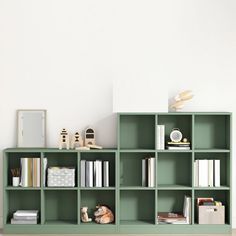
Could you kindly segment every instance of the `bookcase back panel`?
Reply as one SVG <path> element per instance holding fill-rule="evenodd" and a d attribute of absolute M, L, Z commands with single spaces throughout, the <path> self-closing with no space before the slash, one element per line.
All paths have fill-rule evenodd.
<path fill-rule="evenodd" d="M 170 139 L 170 135 L 171 131 L 175 128 L 178 128 L 181 132 L 183 136 L 183 138 L 187 138 L 191 143 L 192 139 L 192 115 L 158 115 L 157 120 L 158 118 L 158 125 L 165 125 L 165 140 L 166 142 L 171 141 Z"/>
<path fill-rule="evenodd" d="M 44 192 L 45 210 L 45 219 L 46 223 L 52 223 L 58 221 L 67 221 L 72 223 L 77 224 L 77 191 L 75 190 L 48 190 Z"/>
<path fill-rule="evenodd" d="M 181 185 L 190 186 L 191 188 L 192 182 L 191 174 L 192 172 L 192 157 L 191 153 L 159 153 L 158 155 L 157 172 L 157 177 L 158 185 Z"/>
<path fill-rule="evenodd" d="M 205 160 L 203 159 L 212 160 L 220 160 L 220 182 L 221 186 L 230 186 L 230 170 L 229 172 L 230 166 L 230 154 L 228 153 L 196 153 L 195 156 L 195 160 L 199 159 L 200 160 Z"/>
<path fill-rule="evenodd" d="M 184 200 L 185 195 L 188 196 L 192 196 L 191 191 L 183 190 L 160 190 L 158 191 L 158 195 L 157 204 L 158 212 L 175 212 L 179 213 L 183 212 Z"/>
<path fill-rule="evenodd" d="M 155 152 L 151 152 L 149 153 L 121 153 L 120 156 L 120 186 L 142 186 L 142 160 L 149 157 L 155 157 Z"/>
<path fill-rule="evenodd" d="M 155 115 L 121 115 L 120 118 L 120 148 L 123 149 L 155 149 Z"/>
<path fill-rule="evenodd" d="M 6 160 L 8 168 L 7 172 L 7 182 L 5 182 L 5 186 L 12 186 L 12 178 L 11 169 L 18 168 L 22 167 L 21 166 L 21 158 L 40 158 L 40 153 L 30 152 L 24 152 L 20 153 L 7 153 Z"/>
<path fill-rule="evenodd" d="M 18 210 L 38 210 L 40 213 L 41 200 L 40 195 L 40 191 L 36 190 L 26 190 L 22 191 L 16 190 L 12 190 L 8 192 L 7 192 L 6 196 L 8 204 L 8 208 L 7 217 L 6 216 L 7 223 L 10 223 L 10 219 L 12 218 L 14 212 Z"/>
<path fill-rule="evenodd" d="M 230 148 L 230 141 L 229 143 L 230 137 L 230 116 L 228 115 L 196 115 L 195 118 L 195 130 L 194 128 L 195 136 L 195 148 L 198 149 L 226 149 Z"/>
<path fill-rule="evenodd" d="M 230 192 L 227 190 L 215 190 L 217 191 L 211 190 L 199 190 L 195 191 L 195 222 L 197 225 L 198 221 L 198 215 L 197 202 L 196 204 L 197 198 L 214 198 L 215 201 L 220 201 L 225 207 L 225 223 L 227 224 L 231 224 L 230 219 L 230 205 L 229 207 L 230 201 Z"/>
<path fill-rule="evenodd" d="M 140 190 L 141 191 L 133 190 L 122 190 L 120 193 L 120 220 L 123 221 L 143 221 L 149 221 L 153 223 L 155 222 L 155 191 L 149 190 L 150 191 Z"/>
<path fill-rule="evenodd" d="M 105 152 L 99 153 L 91 153 L 85 152 L 87 153 L 81 153 L 81 160 L 92 161 L 100 160 L 103 161 L 109 161 L 109 186 L 111 187 L 115 187 L 115 176 L 116 170 L 115 166 L 116 158 L 116 154 L 113 152 L 103 153 Z"/>
<path fill-rule="evenodd" d="M 94 214 L 97 205 L 107 205 L 112 211 L 115 216 L 116 211 L 115 204 L 115 191 L 113 190 L 101 190 L 103 191 L 97 190 L 92 190 L 94 191 L 88 190 L 81 190 L 81 198 L 80 207 L 84 207 L 87 206 L 88 208 L 88 213 L 90 218 L 91 216 L 94 220 Z"/>

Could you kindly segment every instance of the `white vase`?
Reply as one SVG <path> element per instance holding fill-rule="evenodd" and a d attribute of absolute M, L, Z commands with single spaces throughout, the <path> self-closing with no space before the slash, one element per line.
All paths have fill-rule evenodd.
<path fill-rule="evenodd" d="M 20 177 L 13 177 L 12 181 L 12 185 L 15 187 L 18 187 L 20 182 Z"/>

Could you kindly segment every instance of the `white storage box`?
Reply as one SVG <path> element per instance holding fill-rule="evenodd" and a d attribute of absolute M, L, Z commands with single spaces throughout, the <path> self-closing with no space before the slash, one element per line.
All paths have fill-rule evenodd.
<path fill-rule="evenodd" d="M 198 209 L 199 224 L 225 224 L 225 207 L 223 206 L 199 206 Z"/>
<path fill-rule="evenodd" d="M 74 187 L 75 185 L 75 168 L 55 167 L 49 167 L 47 173 L 48 173 L 47 178 L 47 186 L 50 187 Z"/>

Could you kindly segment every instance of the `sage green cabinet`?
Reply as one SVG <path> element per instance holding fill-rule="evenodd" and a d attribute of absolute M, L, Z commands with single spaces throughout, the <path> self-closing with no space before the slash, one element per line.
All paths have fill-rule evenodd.
<path fill-rule="evenodd" d="M 66 234 L 73 233 L 104 234 L 127 233 L 135 234 L 182 233 L 230 233 L 232 225 L 232 154 L 231 113 L 210 112 L 202 112 L 194 113 L 122 113 L 117 115 L 117 148 L 109 149 L 84 151 L 72 150 L 59 150 L 54 148 L 38 149 L 11 148 L 4 150 L 4 178 L 3 183 L 4 191 L 4 233 L 62 233 Z M 20 167 L 20 157 L 40 157 L 42 162 L 45 156 L 48 160 L 48 166 L 57 166 L 76 167 L 76 185 L 72 188 L 50 188 L 43 185 L 43 173 L 41 179 L 41 188 L 30 188 L 12 187 L 10 169 Z M 80 186 L 80 160 L 110 160 L 110 187 L 90 188 Z M 225 206 L 225 225 L 198 225 L 196 201 L 197 197 L 212 197 L 222 202 Z M 193 164 L 196 159 L 220 159 L 221 187 L 195 187 Z M 179 128 L 183 134 L 191 143 L 191 150 L 157 150 L 157 125 L 165 125 L 165 141 L 169 141 L 169 134 L 173 128 Z M 190 225 L 160 225 L 157 221 L 158 212 L 182 212 L 184 198 L 185 194 L 192 197 L 192 219 Z M 97 204 L 105 204 L 111 207 L 116 219 L 112 224 L 104 225 L 99 225 L 95 223 L 82 223 L 80 219 L 80 208 L 87 205 L 89 216 L 93 218 L 93 213 Z M 19 209 L 38 209 L 40 213 L 39 223 L 35 225 L 11 225 L 10 220 L 14 211 Z M 142 186 L 142 158 L 155 157 L 155 187 Z"/>

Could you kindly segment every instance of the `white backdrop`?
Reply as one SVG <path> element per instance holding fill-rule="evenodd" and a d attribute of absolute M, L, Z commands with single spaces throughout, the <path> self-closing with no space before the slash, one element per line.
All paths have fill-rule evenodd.
<path fill-rule="evenodd" d="M 153 91 L 171 96 L 182 89 L 192 89 L 195 94 L 194 99 L 186 106 L 185 110 L 192 111 L 229 111 L 236 112 L 236 96 L 235 89 L 236 69 L 236 2 L 232 0 L 152 0 L 46 0 L 0 0 L 0 93 L 1 135 L 0 150 L 9 147 L 14 147 L 16 143 L 16 109 L 33 109 L 42 108 L 48 110 L 48 143 L 50 147 L 57 146 L 58 134 L 63 127 L 72 132 L 77 130 L 81 131 L 88 125 L 94 126 L 97 131 L 97 142 L 105 147 L 113 147 L 116 143 L 116 119 L 113 111 L 112 80 L 125 84 L 129 81 L 131 99 L 127 99 L 127 109 L 132 106 L 132 101 L 135 107 L 155 107 L 159 110 L 159 102 L 150 93 L 150 84 Z M 115 103 L 116 110 L 125 109 L 125 101 L 121 104 Z M 116 96 L 123 96 L 122 87 L 116 91 Z M 131 98 L 139 93 L 143 99 L 136 100 Z M 236 131 L 235 127 L 236 121 L 234 117 L 233 128 L 234 137 Z M 138 80 L 142 86 L 131 86 Z M 234 213 L 234 224 L 236 227 L 236 213 Z M 233 204 L 233 212 L 236 212 L 236 204 Z M 234 189 L 234 201 L 236 196 L 236 189 Z M 236 181 L 236 177 L 234 173 L 234 186 Z"/>

